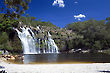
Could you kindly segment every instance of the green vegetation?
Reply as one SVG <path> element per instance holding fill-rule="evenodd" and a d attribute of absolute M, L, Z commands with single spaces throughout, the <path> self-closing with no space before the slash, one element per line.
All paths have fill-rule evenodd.
<path fill-rule="evenodd" d="M 6 17 L 5 14 L 1 13 L 3 14 L 0 14 L 0 31 L 2 32 L 6 32 L 10 33 L 11 32 L 13 27 L 17 27 L 18 25 L 18 21 L 17 20 Z"/>
<path fill-rule="evenodd" d="M 29 27 L 32 26 L 30 27 L 36 28 L 36 26 L 40 26 L 41 29 L 45 29 L 42 31 L 41 30 L 41 34 L 38 34 L 37 37 L 43 39 L 44 36 L 42 35 L 47 35 L 47 33 L 49 30 L 52 35 L 53 40 L 54 39 L 60 50 L 68 51 L 72 49 L 80 49 L 78 48 L 89 50 L 92 52 L 97 52 L 99 50 L 103 50 L 107 53 L 110 53 L 110 31 L 110 18 L 109 16 L 106 20 L 102 20 L 98 21 L 93 19 L 82 22 L 77 22 L 69 24 L 65 27 L 66 28 L 61 29 L 55 25 L 53 25 L 50 21 L 44 22 L 46 21 L 41 21 L 41 19 L 36 19 L 35 17 L 29 16 L 29 14 L 25 15 L 27 16 L 22 16 L 28 8 L 29 8 L 28 5 L 29 4 L 31 0 L 2 0 L 3 6 L 1 8 L 2 13 L 0 13 L 0 49 L 7 50 L 12 53 L 22 53 L 22 50 L 21 43 L 18 37 L 17 38 L 17 34 L 13 29 L 13 27 L 18 28 L 25 25 Z M 44 42 L 45 41 L 41 41 L 41 48 L 43 48 Z M 19 24 L 20 21 L 23 24 Z M 38 45 L 37 43 L 36 45 Z"/>
<path fill-rule="evenodd" d="M 2 32 L 1 34 L 0 32 L 0 49 L 6 50 L 12 53 L 18 53 L 16 52 L 21 53 L 22 53 L 22 49 L 20 40 L 16 37 L 18 36 L 11 37 L 14 39 L 9 39 L 9 37 L 7 33 L 6 32 Z"/>
<path fill-rule="evenodd" d="M 29 4 L 31 0 L 3 0 L 0 2 L 2 5 L 0 8 L 2 12 L 0 14 L 0 49 L 7 50 L 12 53 L 20 53 L 22 52 L 21 45 L 20 41 L 16 35 L 17 35 L 13 29 L 13 27 L 17 27 L 16 28 L 18 27 L 18 22 L 19 24 L 18 18 L 24 13 L 26 12 L 23 12 L 29 8 L 28 5 Z"/>
<path fill-rule="evenodd" d="M 54 25 L 49 21 L 45 22 L 46 21 L 41 21 L 41 19 L 37 20 L 36 19 L 35 17 L 29 16 L 29 14 L 28 14 L 25 16 L 27 17 L 23 16 L 19 18 L 18 19 L 19 22 L 23 22 L 24 25 L 35 27 L 40 25 L 41 26 L 46 26 L 53 27 L 57 27 Z"/>
<path fill-rule="evenodd" d="M 7 50 L 12 53 L 14 54 L 15 53 L 22 53 L 22 50 L 21 43 L 17 35 L 17 34 L 13 29 L 13 27 L 18 28 L 19 28 L 19 27 L 24 25 L 31 26 L 35 27 L 40 25 L 41 26 L 45 26 L 56 27 L 56 26 L 49 22 L 43 22 L 39 20 L 40 21 L 38 21 L 34 19 L 36 18 L 27 16 L 25 17 L 23 16 L 19 18 L 15 19 L 9 18 L 11 17 L 6 17 L 5 14 L 1 13 L 0 16 L 0 49 Z M 23 24 L 21 25 L 20 26 L 19 22 L 23 22 Z M 22 19 L 23 18 L 25 19 Z"/>
<path fill-rule="evenodd" d="M 29 9 L 29 8 L 28 4 L 32 1 L 30 0 L 1 0 L 2 7 L 0 7 L 2 12 L 7 12 L 4 14 L 8 17 L 13 18 L 18 18 L 23 14 L 25 13 L 25 10 Z M 2 3 L 3 3 L 3 4 L 2 5 Z"/>
<path fill-rule="evenodd" d="M 10 45 L 8 36 L 6 32 L 2 32 L 0 35 L 1 35 L 0 38 L 0 48 L 5 49 L 3 50 L 9 49 L 7 50 L 12 50 L 11 46 Z"/>
<path fill-rule="evenodd" d="M 77 22 L 70 24 L 69 24 L 65 27 L 69 30 L 71 30 L 76 33 L 83 36 L 83 38 L 79 39 L 75 39 L 68 41 L 69 43 L 70 46 L 71 44 L 71 48 L 78 49 L 78 48 L 85 49 L 90 49 L 92 53 L 93 52 L 97 52 L 99 50 L 103 50 L 110 49 L 110 31 L 109 33 L 110 27 L 110 18 L 107 18 L 105 22 L 105 20 L 97 21 L 92 19 L 87 21 L 81 22 Z"/>

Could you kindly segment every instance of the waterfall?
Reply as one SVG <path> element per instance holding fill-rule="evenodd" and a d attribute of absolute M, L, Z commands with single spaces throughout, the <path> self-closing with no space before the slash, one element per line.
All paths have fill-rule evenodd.
<path fill-rule="evenodd" d="M 48 49 L 49 51 L 47 52 L 52 53 L 60 53 L 58 51 L 58 47 L 57 46 L 52 38 L 51 34 L 48 32 Z"/>
<path fill-rule="evenodd" d="M 57 46 L 52 38 L 51 34 L 48 32 L 48 38 L 43 40 L 39 39 L 37 39 L 37 42 L 36 42 L 36 38 L 33 32 L 30 28 L 26 27 L 27 28 L 21 27 L 19 28 L 23 31 L 20 31 L 16 28 L 13 29 L 16 30 L 18 34 L 19 39 L 20 38 L 22 45 L 23 49 L 23 53 L 26 54 L 35 54 L 48 53 L 60 53 L 58 51 L 58 47 Z M 43 45 L 42 49 L 41 47 L 41 41 Z M 39 45 L 37 46 L 36 47 L 36 43 Z"/>
<path fill-rule="evenodd" d="M 20 38 L 22 45 L 23 49 L 23 53 L 26 54 L 37 54 L 36 49 L 35 42 L 35 38 L 34 34 L 30 28 L 26 27 L 27 28 L 22 27 L 21 29 L 21 27 L 19 28 L 23 31 L 20 32 L 19 30 L 15 28 L 16 32 L 17 31 L 19 39 Z"/>
<path fill-rule="evenodd" d="M 38 49 L 38 53 L 40 53 L 40 39 L 38 39 L 38 43 L 39 45 Z"/>

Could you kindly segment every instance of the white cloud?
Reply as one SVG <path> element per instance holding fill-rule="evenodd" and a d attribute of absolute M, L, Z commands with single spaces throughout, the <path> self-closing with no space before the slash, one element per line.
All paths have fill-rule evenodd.
<path fill-rule="evenodd" d="M 82 19 L 80 18 L 85 18 L 86 16 L 82 14 L 78 14 L 80 15 L 74 15 L 74 18 L 80 20 Z"/>
<path fill-rule="evenodd" d="M 79 2 L 76 2 L 78 1 L 74 2 L 76 4 Z"/>
<path fill-rule="evenodd" d="M 59 5 L 59 7 L 65 7 L 64 1 L 62 0 L 54 0 L 53 4 L 51 5 L 56 6 L 54 5 Z"/>

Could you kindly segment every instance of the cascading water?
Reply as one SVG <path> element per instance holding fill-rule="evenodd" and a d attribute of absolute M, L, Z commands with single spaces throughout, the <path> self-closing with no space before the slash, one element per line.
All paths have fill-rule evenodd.
<path fill-rule="evenodd" d="M 38 49 L 38 53 L 40 53 L 40 39 L 38 39 L 38 45 L 39 43 Z"/>
<path fill-rule="evenodd" d="M 27 28 L 21 27 L 23 28 L 20 27 L 22 31 L 20 32 L 18 29 L 14 28 L 17 32 L 18 33 L 18 37 L 19 37 L 22 43 L 23 49 L 24 54 L 35 54 L 48 53 L 59 53 L 58 50 L 58 48 L 51 36 L 51 35 L 48 31 L 48 37 L 46 41 L 46 39 L 42 40 L 41 39 L 37 39 L 37 43 L 36 40 L 36 39 L 33 32 L 30 28 L 26 27 Z M 43 48 L 41 48 L 41 41 L 43 44 Z M 36 42 L 38 45 L 39 46 L 36 46 Z"/>
<path fill-rule="evenodd" d="M 59 53 L 58 50 L 58 48 L 53 39 L 52 40 L 51 35 L 48 31 L 48 53 Z"/>
<path fill-rule="evenodd" d="M 21 33 L 18 29 L 14 29 L 17 31 L 18 35 L 19 39 L 20 38 L 23 48 L 24 55 L 25 54 L 37 54 L 35 43 L 35 39 L 34 34 L 31 29 L 27 27 L 25 29 L 24 27 L 22 28 L 20 27 L 22 31 Z"/>

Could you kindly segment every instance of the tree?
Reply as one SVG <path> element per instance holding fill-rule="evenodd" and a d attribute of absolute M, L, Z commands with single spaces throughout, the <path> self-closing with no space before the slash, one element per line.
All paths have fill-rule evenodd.
<path fill-rule="evenodd" d="M 10 33 L 11 32 L 13 27 L 17 27 L 18 25 L 18 21 L 15 19 L 12 20 L 11 18 L 7 18 L 6 19 L 5 14 L 0 14 L 0 31 L 3 32 L 1 31 Z"/>
<path fill-rule="evenodd" d="M 26 11 L 29 7 L 28 4 L 32 1 L 30 0 L 2 0 L 1 3 L 2 7 L 1 5 L 1 11 L 5 13 L 7 17 L 16 18 L 20 17 L 21 15 L 25 13 L 25 9 Z"/>
<path fill-rule="evenodd" d="M 18 18 L 18 20 L 19 22 L 23 22 L 23 24 L 31 26 L 31 25 L 34 25 L 35 24 L 34 22 L 35 22 L 35 20 L 36 18 L 35 17 L 32 17 L 32 16 L 30 17 L 27 13 L 26 17 L 25 16 L 22 16 L 22 17 Z M 34 23 L 34 24 L 33 23 Z"/>
<path fill-rule="evenodd" d="M 87 21 L 81 22 L 77 22 L 70 24 L 67 25 L 66 28 L 73 31 L 74 32 L 78 34 L 83 36 L 83 38 L 78 40 L 76 39 L 75 38 L 73 43 L 76 48 L 83 48 L 81 49 L 86 48 L 92 50 L 92 51 L 96 51 L 102 49 L 109 49 L 110 47 L 110 31 L 109 33 L 110 29 L 110 18 L 107 18 L 107 24 L 106 22 L 105 24 L 106 21 L 104 20 L 97 21 L 97 20 L 92 19 Z M 78 41 L 75 41 L 76 40 Z"/>
<path fill-rule="evenodd" d="M 1 34 L 0 32 L 1 37 L 0 35 L 0 49 L 7 50 L 11 50 L 12 49 L 10 45 L 9 44 L 9 40 L 8 36 L 6 32 L 2 32 Z"/>

